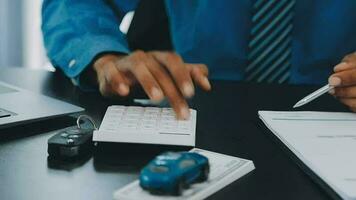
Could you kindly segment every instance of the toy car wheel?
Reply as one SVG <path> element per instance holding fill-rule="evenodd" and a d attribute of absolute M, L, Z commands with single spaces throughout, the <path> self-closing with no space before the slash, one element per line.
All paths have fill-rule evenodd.
<path fill-rule="evenodd" d="M 205 166 L 202 168 L 202 172 L 200 177 L 199 180 L 200 181 L 202 182 L 207 180 L 209 176 L 210 170 L 209 166 Z"/>
<path fill-rule="evenodd" d="M 179 196 L 183 193 L 184 187 L 185 184 L 183 179 L 179 179 L 181 180 L 177 181 L 177 183 L 173 192 L 173 195 L 178 196 Z"/>

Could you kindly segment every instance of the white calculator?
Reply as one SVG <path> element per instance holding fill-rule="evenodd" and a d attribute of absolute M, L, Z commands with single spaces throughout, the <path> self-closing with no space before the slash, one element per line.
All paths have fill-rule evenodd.
<path fill-rule="evenodd" d="M 133 106 L 124 106 L 114 105 L 108 107 L 100 127 L 98 131 L 94 131 L 93 137 L 93 141 L 104 142 L 136 143 L 147 144 L 177 145 L 182 146 L 195 146 L 196 118 L 197 114 L 195 110 L 190 109 L 191 114 L 189 120 L 178 120 L 175 118 L 175 114 L 172 108 L 143 107 Z"/>

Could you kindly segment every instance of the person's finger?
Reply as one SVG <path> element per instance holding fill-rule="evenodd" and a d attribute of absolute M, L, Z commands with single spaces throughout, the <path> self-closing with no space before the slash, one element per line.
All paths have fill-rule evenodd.
<path fill-rule="evenodd" d="M 340 63 L 334 67 L 334 72 L 338 72 L 351 69 L 356 68 L 356 52 L 355 52 L 351 54 L 349 54 L 343 58 L 341 63 Z"/>
<path fill-rule="evenodd" d="M 338 87 L 334 89 L 333 94 L 334 96 L 344 98 L 356 98 L 356 86 L 352 86 L 348 87 Z"/>
<path fill-rule="evenodd" d="M 132 65 L 130 68 L 130 70 L 142 87 L 151 100 L 157 101 L 161 101 L 164 97 L 163 93 L 160 86 L 150 72 L 147 67 L 147 64 L 151 58 L 147 56 L 144 52 L 136 52 L 136 53 L 132 55 Z"/>
<path fill-rule="evenodd" d="M 356 98 L 339 98 L 340 101 L 344 104 L 350 108 L 356 109 Z"/>
<path fill-rule="evenodd" d="M 211 89 L 211 85 L 208 79 L 208 68 L 203 64 L 186 64 L 187 67 L 190 71 L 191 76 L 193 79 L 195 83 L 197 83 L 200 87 L 206 91 L 212 90 Z"/>
<path fill-rule="evenodd" d="M 97 77 L 97 81 L 99 88 L 100 93 L 104 96 L 110 96 L 111 90 L 108 84 L 107 85 L 107 80 L 106 80 L 103 68 L 102 67 L 98 68 L 100 67 L 96 68 Z"/>
<path fill-rule="evenodd" d="M 181 92 L 184 96 L 189 98 L 193 96 L 194 94 L 194 86 L 189 72 L 180 56 L 174 53 L 170 52 L 152 52 L 153 57 L 160 63 L 164 65 L 169 72 L 171 76 L 172 76 Z"/>
<path fill-rule="evenodd" d="M 153 59 L 151 59 L 148 63 L 148 67 L 150 71 L 155 78 L 158 82 L 162 89 L 164 94 L 172 107 L 176 114 L 177 119 L 188 119 L 190 115 L 189 109 L 186 101 L 174 83 L 170 76 L 164 68 L 159 66 L 160 65 L 158 62 Z"/>
<path fill-rule="evenodd" d="M 355 85 L 356 83 L 356 68 L 354 69 L 352 69 L 339 72 L 333 74 L 329 79 L 329 84 L 333 86 L 348 86 Z"/>
<path fill-rule="evenodd" d="M 351 65 L 346 62 L 342 62 L 338 64 L 334 67 L 334 72 L 337 72 L 335 73 L 347 70 L 354 68 L 355 67 Z"/>
<path fill-rule="evenodd" d="M 346 62 L 350 63 L 351 62 L 355 62 L 356 60 L 356 52 L 352 52 L 354 53 L 351 53 L 345 56 L 342 60 L 342 62 Z"/>
<path fill-rule="evenodd" d="M 107 97 L 111 95 L 112 94 L 111 89 L 112 88 L 108 86 L 110 85 L 108 85 L 104 75 L 100 76 L 99 74 L 98 76 L 98 80 L 99 90 L 101 94 L 105 97 Z"/>
<path fill-rule="evenodd" d="M 107 83 L 111 86 L 112 90 L 116 92 L 121 96 L 127 96 L 129 93 L 129 87 L 126 82 L 124 78 L 120 72 L 117 69 L 114 63 L 111 62 L 107 64 L 104 72 Z"/>

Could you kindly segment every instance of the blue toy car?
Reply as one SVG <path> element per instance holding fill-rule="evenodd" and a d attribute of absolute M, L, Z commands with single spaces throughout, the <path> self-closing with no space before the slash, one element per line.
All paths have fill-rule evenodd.
<path fill-rule="evenodd" d="M 204 156 L 197 153 L 189 152 L 167 152 L 158 156 L 142 169 L 139 180 L 140 180 L 140 186 L 144 189 L 149 191 L 152 193 L 164 193 L 176 195 L 178 196 L 182 194 L 183 189 L 187 187 L 192 183 L 205 181 L 208 179 L 210 168 L 208 159 Z"/>

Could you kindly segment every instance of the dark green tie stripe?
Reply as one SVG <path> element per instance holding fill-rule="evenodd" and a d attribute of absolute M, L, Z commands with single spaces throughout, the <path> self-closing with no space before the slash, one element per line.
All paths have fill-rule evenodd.
<path fill-rule="evenodd" d="M 288 37 L 287 40 L 284 41 L 283 44 L 279 45 L 278 48 L 269 55 L 264 62 L 260 62 L 262 63 L 257 67 L 253 68 L 248 68 L 250 69 L 251 72 L 247 78 L 248 79 L 250 79 L 260 73 L 263 72 L 263 73 L 258 80 L 262 80 L 264 79 L 266 75 L 268 70 L 272 70 L 273 69 L 272 67 L 275 62 L 279 58 L 288 50 L 290 40 Z M 251 65 L 248 67 L 252 66 L 256 66 L 254 65 Z M 252 71 L 251 71 L 252 69 L 254 70 Z M 262 81 L 257 81 L 260 82 Z M 261 78 L 262 77 L 264 78 Z"/>
<path fill-rule="evenodd" d="M 257 0 L 254 4 L 254 13 L 252 20 L 251 39 L 249 43 L 248 65 L 245 71 L 245 78 L 247 81 L 266 82 L 275 82 L 282 83 L 287 81 L 289 77 L 290 62 L 291 54 L 291 33 L 293 28 L 292 24 L 293 16 L 293 8 L 296 0 Z"/>
<path fill-rule="evenodd" d="M 288 34 L 291 29 L 291 26 L 289 26 L 289 27 L 280 34 L 279 34 L 277 38 L 274 38 L 272 42 L 265 45 L 263 46 L 266 48 L 262 48 L 259 46 L 256 48 L 263 49 L 257 53 L 253 54 L 255 56 L 250 56 L 248 57 L 252 60 L 251 61 L 249 65 L 246 70 L 248 72 L 249 72 L 256 69 L 261 63 L 266 62 L 266 61 L 271 54 L 276 51 L 276 49 L 280 48 L 280 47 L 285 45 L 286 41 L 288 42 Z"/>
<path fill-rule="evenodd" d="M 260 32 L 254 36 L 253 40 L 249 43 L 249 47 L 251 48 L 255 46 L 257 42 L 262 42 L 262 43 L 269 39 L 273 38 L 273 36 L 274 36 L 285 29 L 286 26 L 290 24 L 292 20 L 292 16 L 290 15 L 288 15 L 285 19 L 284 17 L 280 23 L 281 24 L 277 24 L 279 18 L 276 18 L 269 24 Z M 260 41 L 263 37 L 264 39 L 264 41 Z M 270 31 L 273 29 L 275 31 Z M 282 16 L 284 15 L 279 15 Z M 270 35 L 267 35 L 268 34 Z"/>
<path fill-rule="evenodd" d="M 270 7 L 274 4 L 272 3 L 275 3 L 275 0 L 271 0 L 269 1 L 262 6 L 261 8 L 256 7 L 255 9 L 257 8 L 258 10 L 258 12 L 254 15 L 252 19 L 253 21 L 257 21 L 260 17 L 270 9 L 272 8 Z"/>

